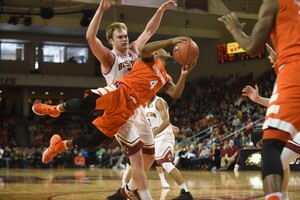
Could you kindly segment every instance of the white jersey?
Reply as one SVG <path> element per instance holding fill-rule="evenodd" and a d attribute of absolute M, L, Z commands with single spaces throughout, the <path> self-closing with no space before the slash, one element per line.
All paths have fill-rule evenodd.
<path fill-rule="evenodd" d="M 159 127 L 162 123 L 163 121 L 158 110 L 157 110 L 155 105 L 157 100 L 159 99 L 163 99 L 161 97 L 155 96 L 153 101 L 149 103 L 145 106 L 145 113 L 146 117 L 150 124 L 151 128 L 153 131 Z M 155 136 L 155 138 L 157 138 L 165 134 L 172 134 L 173 136 L 172 126 L 171 124 L 160 133 Z"/>
<path fill-rule="evenodd" d="M 118 80 L 123 77 L 123 76 L 128 74 L 131 70 L 134 63 L 138 58 L 138 57 L 137 53 L 130 49 L 128 49 L 128 55 L 126 56 L 121 55 L 119 52 L 112 50 L 110 51 L 115 55 L 115 59 L 111 69 L 107 74 L 104 74 L 102 73 L 106 80 L 107 84 L 108 85 L 113 84 L 111 83 L 115 80 Z"/>

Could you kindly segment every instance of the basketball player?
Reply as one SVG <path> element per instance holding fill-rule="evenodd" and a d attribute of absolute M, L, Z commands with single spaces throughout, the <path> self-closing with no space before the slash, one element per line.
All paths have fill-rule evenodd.
<path fill-rule="evenodd" d="M 158 96 L 154 96 L 150 102 L 146 104 L 145 111 L 146 117 L 148 120 L 152 129 L 152 131 L 155 137 L 155 158 L 157 166 L 161 166 L 166 172 L 170 174 L 170 175 L 178 185 L 181 191 L 180 195 L 176 198 L 173 198 L 173 200 L 192 200 L 193 198 L 188 190 L 179 170 L 174 166 L 172 162 L 174 158 L 174 152 L 175 138 L 171 123 L 169 117 L 169 108 L 165 100 Z M 163 170 L 159 170 L 162 174 L 159 174 L 160 178 L 164 180 L 163 173 Z"/>
<path fill-rule="evenodd" d="M 106 0 L 102 0 L 87 30 L 86 37 L 90 47 L 93 53 L 101 63 L 101 71 L 108 85 L 112 84 L 113 81 L 119 79 L 123 76 L 128 74 L 131 69 L 133 64 L 138 58 L 139 49 L 145 44 L 156 31 L 160 23 L 165 10 L 172 6 L 176 6 L 175 2 L 170 0 L 160 6 L 157 11 L 148 23 L 145 29 L 137 39 L 129 44 L 127 29 L 125 23 L 115 22 L 108 26 L 106 30 L 106 36 L 108 43 L 112 46 L 112 50 L 105 47 L 97 37 L 97 35 L 102 17 L 105 11 L 110 8 L 113 3 Z M 149 126 L 144 116 L 142 105 L 136 112 L 136 117 L 140 120 L 128 120 L 119 130 L 115 137 L 116 137 L 123 149 L 137 149 L 138 143 L 133 143 L 139 138 L 144 145 L 142 149 L 144 165 L 145 170 L 148 171 L 154 160 L 154 140 Z M 117 194 L 122 200 L 121 191 L 122 188 L 122 194 L 128 196 L 131 192 L 131 196 L 137 193 L 133 191 L 137 188 L 132 179 L 127 185 L 118 190 Z M 131 150 L 126 155 L 130 158 L 131 163 L 136 161 L 134 160 L 140 160 L 137 154 Z M 136 172 L 136 176 L 145 177 L 143 167 L 140 166 Z M 145 180 L 142 178 L 137 180 L 140 184 L 145 185 Z M 131 135 L 130 140 L 125 140 L 127 133 Z"/>
<path fill-rule="evenodd" d="M 140 59 L 134 63 L 132 70 L 127 76 L 122 77 L 119 81 L 115 81 L 110 85 L 103 88 L 93 89 L 86 91 L 85 98 L 81 99 L 77 98 L 71 99 L 63 103 L 56 106 L 52 106 L 44 104 L 34 104 L 33 111 L 39 115 L 49 115 L 53 117 L 58 117 L 61 112 L 93 109 L 105 111 L 104 115 L 97 118 L 92 123 L 97 127 L 91 135 L 85 135 L 69 140 L 62 141 L 59 135 L 53 135 L 50 141 L 50 145 L 43 154 L 43 163 L 49 163 L 56 155 L 64 150 L 75 147 L 80 148 L 84 148 L 90 146 L 97 146 L 107 138 L 112 137 L 117 133 L 120 128 L 124 124 L 129 120 L 139 120 L 136 116 L 139 107 L 146 104 L 162 87 L 172 98 L 179 98 L 183 91 L 187 74 L 196 65 L 196 59 L 191 66 L 182 66 L 181 74 L 176 85 L 173 82 L 171 78 L 166 72 L 165 67 L 170 62 L 171 58 L 170 54 L 166 52 L 163 48 L 177 43 L 183 41 L 187 41 L 191 38 L 183 37 L 170 38 L 172 39 L 158 41 L 146 44 L 142 49 L 140 53 Z M 124 148 L 125 145 L 129 146 L 131 144 L 122 144 L 124 150 L 126 154 L 137 153 L 140 160 L 133 160 L 131 167 L 133 171 L 138 170 L 137 166 L 144 168 L 142 154 L 141 150 L 144 144 L 138 139 L 133 144 L 137 144 L 135 149 L 128 148 Z M 144 177 L 136 176 L 136 173 L 132 173 L 132 177 L 138 188 L 140 197 L 145 200 L 152 199 L 149 192 L 145 173 L 143 173 Z M 135 135 L 131 132 L 124 137 L 124 141 L 129 140 Z M 144 185 L 140 184 L 136 179 L 145 179 Z M 128 198 L 132 199 L 130 195 Z"/>
<path fill-rule="evenodd" d="M 258 16 L 258 20 L 249 36 L 242 31 L 242 27 L 234 13 L 223 16 L 219 19 L 233 36 L 236 41 L 249 53 L 253 55 L 259 53 L 270 36 L 274 45 L 277 57 L 274 69 L 277 75 L 277 79 L 269 102 L 265 121 L 263 127 L 264 131 L 263 136 L 262 159 L 262 174 L 264 190 L 266 195 L 264 199 L 271 200 L 282 199 L 283 166 L 282 162 L 289 162 L 295 158 L 300 151 L 300 134 L 298 133 L 300 129 L 300 118 L 299 114 L 300 108 L 300 78 L 299 74 L 300 58 L 300 36 L 298 32 L 298 28 L 300 24 L 300 0 L 264 0 L 260 9 Z M 281 162 L 281 156 L 286 159 Z"/>
<path fill-rule="evenodd" d="M 242 94 L 244 96 L 246 96 L 254 102 L 264 106 L 267 107 L 269 103 L 270 99 L 268 98 L 263 97 L 259 95 L 259 90 L 257 85 L 255 85 L 255 88 L 252 87 L 248 85 L 244 89 L 243 87 Z M 284 174 L 282 186 L 282 199 L 285 200 L 289 200 L 288 193 L 287 189 L 290 175 L 290 171 L 289 162 L 283 160 L 287 159 L 286 158 L 285 159 L 281 153 L 281 158 L 283 165 Z"/>

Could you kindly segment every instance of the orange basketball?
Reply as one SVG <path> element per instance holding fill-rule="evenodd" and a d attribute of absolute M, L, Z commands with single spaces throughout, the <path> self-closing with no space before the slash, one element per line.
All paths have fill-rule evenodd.
<path fill-rule="evenodd" d="M 199 54 L 199 50 L 198 46 L 194 41 L 190 40 L 191 41 L 183 41 L 176 44 L 173 49 L 173 56 L 174 58 L 179 64 L 184 65 L 189 65 L 193 63 L 198 56 Z"/>

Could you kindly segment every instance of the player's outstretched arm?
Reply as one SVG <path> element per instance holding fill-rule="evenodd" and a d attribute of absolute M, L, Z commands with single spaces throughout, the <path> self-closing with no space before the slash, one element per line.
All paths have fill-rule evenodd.
<path fill-rule="evenodd" d="M 113 4 L 114 3 L 107 0 L 101 0 L 100 4 L 93 17 L 88 27 L 86 34 L 86 38 L 88 43 L 91 50 L 95 56 L 101 63 L 103 68 L 108 68 L 108 69 L 104 71 L 109 71 L 114 59 L 114 56 L 108 48 L 103 45 L 101 41 L 97 38 L 97 35 L 102 17 L 105 11 L 110 8 Z"/>
<path fill-rule="evenodd" d="M 273 0 L 264 0 L 260 9 L 258 16 L 258 20 L 255 25 L 250 35 L 246 35 L 242 30 L 242 26 L 234 13 L 222 16 L 218 20 L 224 24 L 229 32 L 232 34 L 236 42 L 238 42 L 242 48 L 246 50 L 248 54 L 254 55 L 258 54 L 261 50 L 266 42 L 269 38 L 270 34 L 275 23 L 275 20 L 278 8 L 278 2 Z"/>
<path fill-rule="evenodd" d="M 179 37 L 172 38 L 165 40 L 161 40 L 153 42 L 149 42 L 149 43 L 143 46 L 139 52 L 140 52 L 140 57 L 143 58 L 150 58 L 154 56 L 154 52 L 164 48 L 170 45 L 174 45 L 182 41 L 187 41 L 192 40 L 188 37 L 181 36 Z"/>
<path fill-rule="evenodd" d="M 171 7 L 173 6 L 177 6 L 175 2 L 173 0 L 169 0 L 161 5 L 157 10 L 156 12 L 147 24 L 145 29 L 137 39 L 137 40 L 131 43 L 130 48 L 134 50 L 136 52 L 143 46 L 144 46 L 157 30 L 160 24 L 165 11 Z"/>
<path fill-rule="evenodd" d="M 242 91 L 242 95 L 245 96 L 250 97 L 248 98 L 252 100 L 252 101 L 262 105 L 266 107 L 268 106 L 269 102 L 270 99 L 268 98 L 261 97 L 259 94 L 259 90 L 257 85 L 255 85 L 255 88 L 254 88 L 250 86 L 246 86 Z"/>

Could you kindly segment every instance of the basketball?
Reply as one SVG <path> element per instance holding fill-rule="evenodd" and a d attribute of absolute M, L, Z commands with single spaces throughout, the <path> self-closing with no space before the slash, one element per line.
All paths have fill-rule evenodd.
<path fill-rule="evenodd" d="M 198 57 L 199 53 L 199 49 L 197 44 L 193 41 L 192 40 L 188 41 L 183 41 L 176 44 L 173 49 L 173 56 L 174 58 L 179 64 L 184 65 L 188 65 L 192 64 L 194 60 Z"/>

